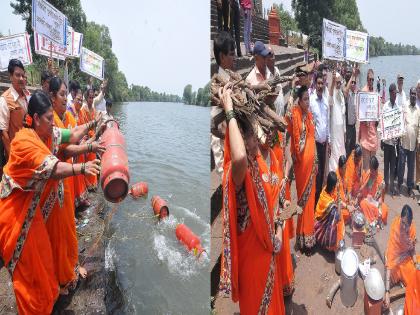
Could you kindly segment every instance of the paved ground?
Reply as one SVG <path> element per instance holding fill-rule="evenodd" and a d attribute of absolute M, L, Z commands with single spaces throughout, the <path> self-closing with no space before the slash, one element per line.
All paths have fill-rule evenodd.
<path fill-rule="evenodd" d="M 363 301 L 364 291 L 363 282 L 360 277 L 358 280 L 358 297 L 354 306 L 350 308 L 343 307 L 340 298 L 340 292 L 337 292 L 331 309 L 327 307 L 325 299 L 331 286 L 340 278 L 335 272 L 335 259 L 334 254 L 330 254 L 324 251 L 317 249 L 314 255 L 310 257 L 296 253 L 293 250 L 295 239 L 291 240 L 292 253 L 295 261 L 295 291 L 292 297 L 285 299 L 286 313 L 289 314 L 363 314 Z M 393 198 L 386 194 L 385 201 L 390 209 L 388 220 L 388 224 L 377 236 L 378 244 L 383 252 L 386 248 L 387 241 L 389 236 L 390 224 L 395 216 L 399 215 L 403 205 L 408 204 L 412 207 L 417 231 L 420 229 L 420 208 L 417 204 L 416 200 L 409 198 L 405 195 Z M 215 314 L 232 314 L 239 313 L 239 308 L 237 304 L 233 304 L 229 298 L 217 297 L 215 305 Z M 383 173 L 383 153 L 379 149 L 378 156 L 380 163 L 380 169 Z M 374 266 L 383 274 L 384 267 L 382 262 L 378 258 L 378 262 Z M 390 304 L 394 310 L 399 304 L 404 304 L 404 299 L 402 298 Z M 346 235 L 346 245 L 351 243 L 348 235 Z M 416 191 L 417 197 L 420 198 L 420 194 Z M 403 186 L 403 192 L 407 191 Z"/>

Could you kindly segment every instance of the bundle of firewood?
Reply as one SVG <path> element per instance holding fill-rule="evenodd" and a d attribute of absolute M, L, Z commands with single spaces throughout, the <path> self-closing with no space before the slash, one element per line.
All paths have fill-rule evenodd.
<path fill-rule="evenodd" d="M 277 85 L 286 81 L 290 81 L 292 77 L 279 76 L 275 76 L 263 84 L 256 86 L 251 86 L 245 82 L 245 79 L 239 74 L 231 71 L 227 71 L 230 77 L 227 79 L 219 74 L 215 74 L 212 78 L 211 83 L 211 95 L 212 105 L 222 107 L 220 98 L 222 93 L 223 88 L 227 85 L 232 91 L 231 96 L 233 104 L 233 109 L 238 120 L 247 120 L 250 124 L 257 135 L 262 131 L 267 134 L 274 129 L 284 131 L 287 125 L 286 121 L 275 113 L 266 103 L 268 97 L 277 95 L 276 90 Z"/>

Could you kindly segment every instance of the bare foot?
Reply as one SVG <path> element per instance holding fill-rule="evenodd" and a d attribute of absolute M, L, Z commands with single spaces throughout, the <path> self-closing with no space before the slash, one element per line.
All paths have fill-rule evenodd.
<path fill-rule="evenodd" d="M 86 279 L 87 275 L 87 271 L 86 268 L 82 267 L 79 267 L 79 275 L 84 279 Z"/>
<path fill-rule="evenodd" d="M 87 270 L 83 267 L 79 267 L 79 273 L 80 275 L 84 280 L 87 276 Z"/>
<path fill-rule="evenodd" d="M 68 289 L 64 287 L 65 288 L 60 287 L 60 289 L 59 294 L 62 295 L 68 295 L 69 293 Z"/>

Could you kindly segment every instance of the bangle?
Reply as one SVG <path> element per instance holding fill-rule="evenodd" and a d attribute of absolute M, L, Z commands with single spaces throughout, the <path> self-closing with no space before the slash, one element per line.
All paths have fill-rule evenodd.
<path fill-rule="evenodd" d="M 229 110 L 225 113 L 226 115 L 226 120 L 228 125 L 229 123 L 229 122 L 232 118 L 236 118 L 236 116 L 234 112 L 234 110 Z"/>
<path fill-rule="evenodd" d="M 74 165 L 72 162 L 72 170 L 73 176 L 75 176 Z"/>
<path fill-rule="evenodd" d="M 81 174 L 83 174 L 84 176 L 85 172 L 85 163 L 82 163 L 81 168 Z"/>

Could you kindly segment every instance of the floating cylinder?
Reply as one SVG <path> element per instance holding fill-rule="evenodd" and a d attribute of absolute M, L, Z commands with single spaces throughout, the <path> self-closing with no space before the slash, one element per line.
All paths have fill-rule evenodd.
<path fill-rule="evenodd" d="M 169 209 L 165 200 L 158 196 L 153 196 L 151 200 L 151 203 L 155 216 L 158 216 L 159 220 L 164 219 L 164 218 L 169 216 Z"/>
<path fill-rule="evenodd" d="M 140 182 L 131 186 L 129 193 L 133 198 L 137 198 L 142 197 L 148 194 L 148 184 L 145 182 Z"/>
<path fill-rule="evenodd" d="M 184 224 L 178 224 L 175 231 L 177 239 L 190 251 L 193 251 L 194 255 L 199 257 L 202 253 L 204 250 L 202 247 L 200 239 Z"/>
<path fill-rule="evenodd" d="M 119 129 L 118 123 L 113 120 L 107 122 L 105 131 L 102 136 L 102 141 L 107 149 L 102 156 L 101 163 L 101 178 L 100 180 L 102 189 L 106 200 L 114 203 L 122 201 L 128 193 L 129 177 L 129 171 L 125 140 Z"/>

